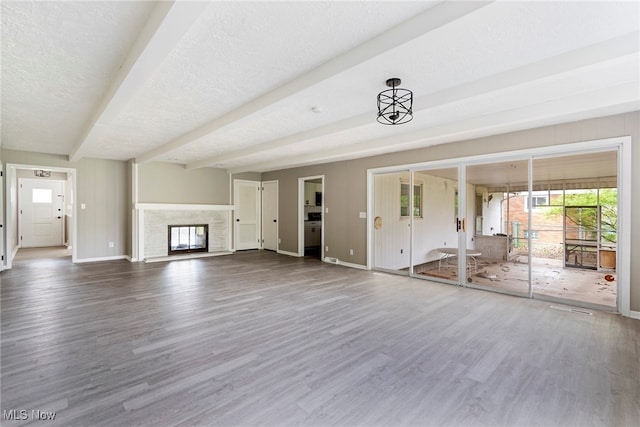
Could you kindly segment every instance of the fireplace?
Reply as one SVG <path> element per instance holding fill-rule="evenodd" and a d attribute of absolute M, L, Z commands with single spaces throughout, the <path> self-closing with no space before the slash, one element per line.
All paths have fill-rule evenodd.
<path fill-rule="evenodd" d="M 193 225 L 168 225 L 168 255 L 175 255 L 199 252 L 208 252 L 208 224 L 195 224 Z"/>

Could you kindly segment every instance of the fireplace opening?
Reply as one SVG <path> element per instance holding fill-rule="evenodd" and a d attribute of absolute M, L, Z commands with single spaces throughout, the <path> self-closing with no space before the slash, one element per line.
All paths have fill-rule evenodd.
<path fill-rule="evenodd" d="M 208 224 L 197 224 L 195 225 L 169 225 L 168 228 L 169 237 L 168 242 L 168 254 L 172 255 L 199 252 L 208 252 Z"/>

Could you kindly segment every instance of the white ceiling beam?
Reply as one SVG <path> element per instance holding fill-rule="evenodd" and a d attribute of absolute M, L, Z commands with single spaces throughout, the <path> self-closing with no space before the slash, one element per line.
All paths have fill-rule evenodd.
<path fill-rule="evenodd" d="M 247 103 L 167 143 L 142 154 L 136 158 L 136 163 L 143 163 L 152 160 L 195 141 L 261 110 L 286 98 L 298 92 L 345 71 L 363 62 L 443 26 L 455 21 L 493 2 L 494 1 L 476 1 L 472 2 L 443 2 L 365 42 L 355 48 L 324 63 L 307 73 L 294 79 L 275 89 L 255 98 Z"/>
<path fill-rule="evenodd" d="M 80 159 L 87 148 L 91 145 L 143 86 L 183 36 L 208 6 L 210 2 L 199 2 L 165 1 L 157 3 L 110 86 L 103 96 L 93 113 L 82 137 L 78 142 L 69 157 L 69 161 L 76 161 Z"/>
<path fill-rule="evenodd" d="M 512 87 L 551 77 L 637 53 L 640 33 L 636 32 L 622 36 L 530 64 L 525 65 L 438 92 L 431 93 L 414 100 L 414 112 L 430 109 Z M 227 161 L 254 155 L 259 152 L 281 148 L 310 139 L 334 134 L 371 123 L 376 114 L 375 110 L 363 114 L 257 145 L 192 162 L 186 165 L 187 169 L 199 168 L 223 163 Z"/>
<path fill-rule="evenodd" d="M 284 167 L 289 168 L 342 160 L 346 158 L 358 158 L 425 147 L 438 144 L 475 138 L 530 128 L 555 124 L 585 118 L 585 114 L 593 117 L 605 114 L 616 114 L 637 109 L 640 87 L 637 82 L 628 82 L 619 85 L 582 93 L 557 100 L 551 100 L 506 111 L 501 111 L 481 116 L 472 117 L 465 120 L 448 123 L 399 135 L 396 135 L 301 155 L 281 158 L 277 160 L 250 164 L 228 169 L 228 173 L 259 172 L 277 170 Z M 602 99 L 601 103 L 597 107 L 593 106 L 593 99 Z"/>

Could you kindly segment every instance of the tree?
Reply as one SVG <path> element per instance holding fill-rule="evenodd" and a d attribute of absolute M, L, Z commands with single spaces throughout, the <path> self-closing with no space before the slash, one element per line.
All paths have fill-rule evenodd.
<path fill-rule="evenodd" d="M 598 227 L 597 209 L 598 203 L 598 191 L 594 189 L 584 191 L 566 192 L 565 197 L 565 209 L 561 206 L 554 206 L 547 210 L 546 215 L 555 218 L 563 216 L 565 212 L 570 221 L 583 230 L 593 233 L 591 237 L 595 239 L 597 235 Z M 603 241 L 614 243 L 617 241 L 617 226 L 618 222 L 617 205 L 617 188 L 608 188 L 599 190 L 600 214 L 600 227 L 601 237 Z M 590 209 L 571 209 L 571 207 L 593 207 Z M 561 195 L 558 202 L 562 202 Z"/>

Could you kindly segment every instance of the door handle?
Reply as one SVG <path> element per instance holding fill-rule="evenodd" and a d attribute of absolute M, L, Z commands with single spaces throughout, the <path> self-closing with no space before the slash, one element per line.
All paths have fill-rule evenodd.
<path fill-rule="evenodd" d="M 274 219 L 273 222 L 276 223 L 277 221 L 278 220 Z"/>
<path fill-rule="evenodd" d="M 59 219 L 61 219 L 61 216 L 56 217 Z"/>
<path fill-rule="evenodd" d="M 240 219 L 236 219 L 237 222 L 240 222 Z"/>

